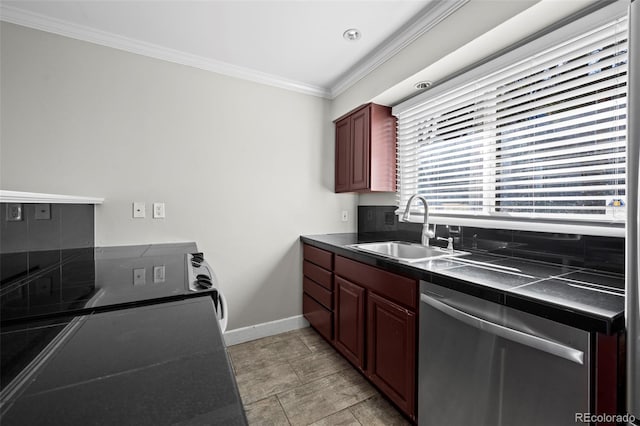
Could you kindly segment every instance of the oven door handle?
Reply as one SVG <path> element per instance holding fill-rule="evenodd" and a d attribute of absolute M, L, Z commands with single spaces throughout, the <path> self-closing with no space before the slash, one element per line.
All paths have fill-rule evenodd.
<path fill-rule="evenodd" d="M 219 320 L 221 331 L 224 333 L 226 330 L 228 322 L 228 306 L 227 301 L 224 295 L 220 289 L 218 289 L 219 308 L 217 314 Z"/>
<path fill-rule="evenodd" d="M 584 353 L 577 349 L 537 336 L 503 326 L 469 314 L 424 294 L 421 294 L 421 301 L 444 314 L 470 326 L 506 339 L 573 362 L 582 365 L 584 364 Z"/>

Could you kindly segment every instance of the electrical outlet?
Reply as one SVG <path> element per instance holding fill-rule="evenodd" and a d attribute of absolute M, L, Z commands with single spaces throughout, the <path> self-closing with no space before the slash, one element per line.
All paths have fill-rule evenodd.
<path fill-rule="evenodd" d="M 16 203 L 8 203 L 6 206 L 6 221 L 23 221 L 23 211 L 22 204 Z"/>
<path fill-rule="evenodd" d="M 51 208 L 50 204 L 35 204 L 35 220 L 50 220 L 51 218 Z"/>
<path fill-rule="evenodd" d="M 153 282 L 156 283 L 160 283 L 165 282 L 165 265 L 160 265 L 162 266 L 154 266 L 153 271 Z"/>
<path fill-rule="evenodd" d="M 165 218 L 165 203 L 155 202 L 157 203 L 153 203 L 153 218 Z"/>
<path fill-rule="evenodd" d="M 134 202 L 133 205 L 133 218 L 145 218 L 146 214 L 145 203 L 143 202 Z"/>
<path fill-rule="evenodd" d="M 384 219 L 384 224 L 390 226 L 395 225 L 396 216 L 394 212 L 385 212 Z"/>
<path fill-rule="evenodd" d="M 348 212 L 347 210 L 343 210 L 341 214 L 341 219 L 343 222 L 347 222 L 348 220 Z"/>
<path fill-rule="evenodd" d="M 133 285 L 135 286 L 142 285 L 146 284 L 146 269 L 144 268 L 136 268 L 138 269 L 133 269 Z"/>

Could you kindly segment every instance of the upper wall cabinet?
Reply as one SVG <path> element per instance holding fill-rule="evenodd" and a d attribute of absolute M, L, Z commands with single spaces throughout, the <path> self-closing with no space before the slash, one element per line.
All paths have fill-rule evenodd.
<path fill-rule="evenodd" d="M 391 108 L 370 103 L 356 109 L 334 121 L 336 130 L 335 145 L 335 192 L 394 192 L 396 188 L 396 119 L 391 114 Z"/>

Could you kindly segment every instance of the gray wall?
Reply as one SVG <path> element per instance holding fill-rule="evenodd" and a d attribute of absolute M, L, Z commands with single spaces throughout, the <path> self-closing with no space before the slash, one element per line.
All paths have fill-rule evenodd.
<path fill-rule="evenodd" d="M 299 234 L 355 231 L 356 196 L 333 194 L 333 129 L 327 100 L 249 82 L 1 22 L 0 27 L 1 128 L 0 139 L 0 185 L 1 189 L 105 197 L 105 204 L 96 207 L 96 245 L 112 245 L 195 240 L 217 272 L 230 305 L 229 330 L 301 314 L 301 270 Z M 147 202 L 147 219 L 132 219 L 132 201 Z M 151 202 L 166 202 L 166 219 L 151 219 Z M 340 211 L 349 210 L 349 222 L 340 222 Z"/>

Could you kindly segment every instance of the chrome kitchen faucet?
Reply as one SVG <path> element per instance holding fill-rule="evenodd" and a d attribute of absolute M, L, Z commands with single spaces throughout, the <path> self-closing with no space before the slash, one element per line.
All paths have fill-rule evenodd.
<path fill-rule="evenodd" d="M 421 244 L 424 246 L 429 246 L 429 239 L 435 237 L 435 230 L 433 231 L 429 229 L 429 223 L 428 221 L 429 217 L 428 208 L 429 210 L 428 203 L 426 198 L 417 194 L 413 194 L 409 199 L 406 206 L 404 213 L 402 217 L 402 221 L 409 222 L 410 216 L 410 208 L 411 204 L 415 198 L 421 201 L 424 205 L 425 211 L 424 215 L 424 219 L 421 237 Z"/>

